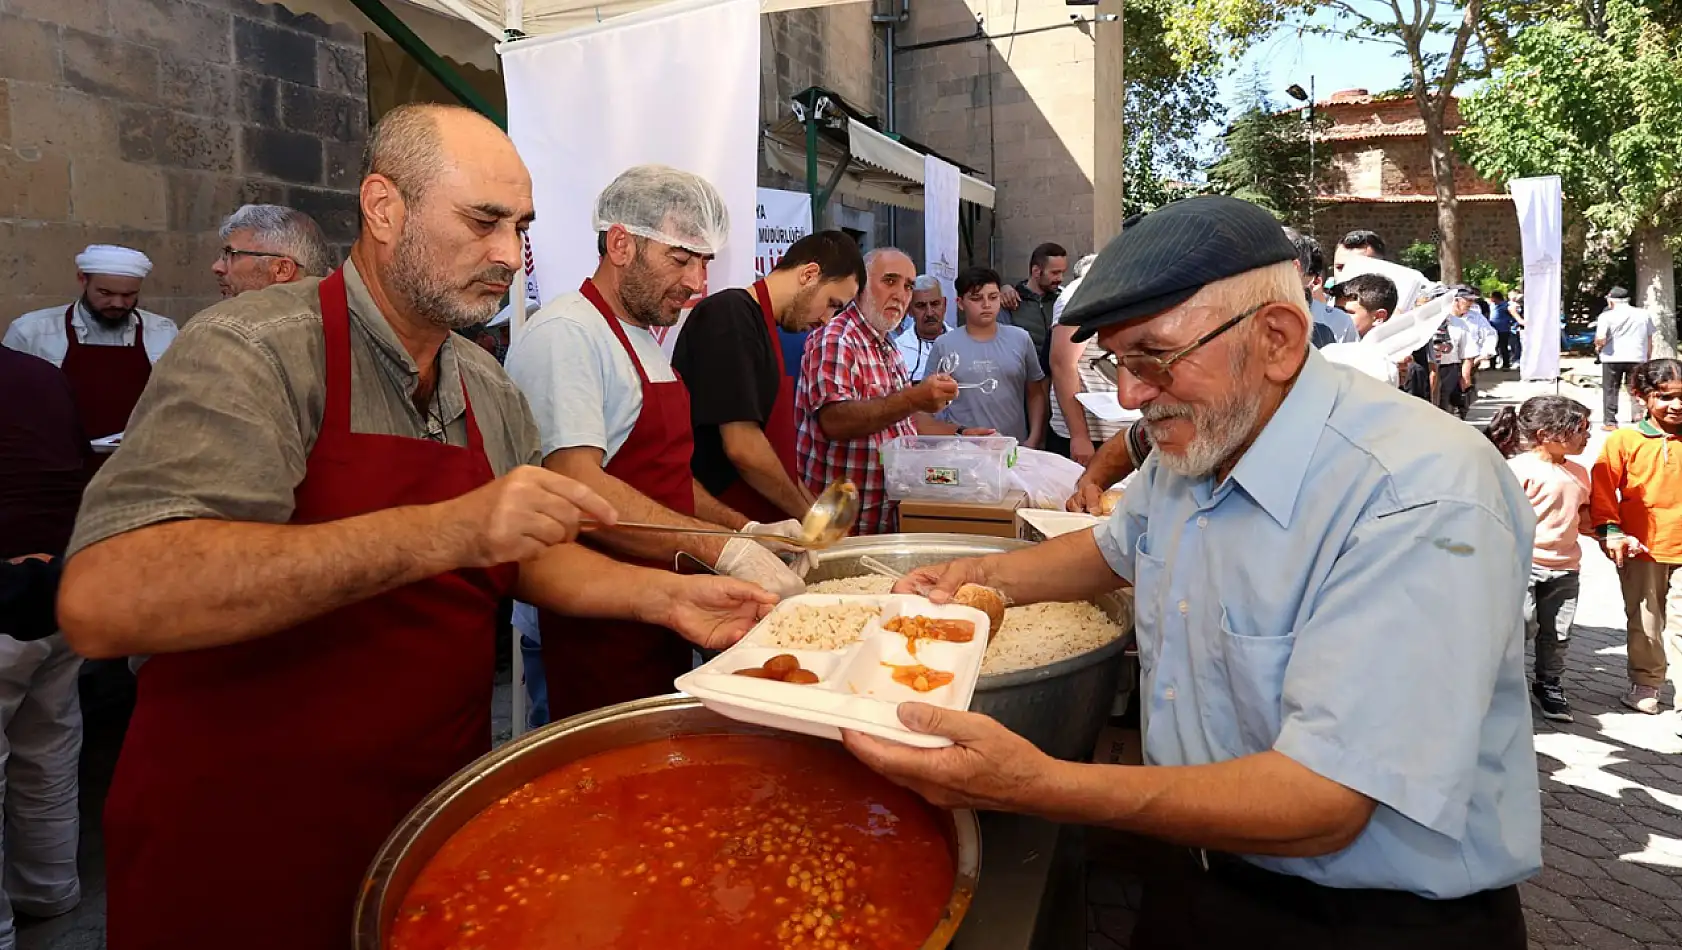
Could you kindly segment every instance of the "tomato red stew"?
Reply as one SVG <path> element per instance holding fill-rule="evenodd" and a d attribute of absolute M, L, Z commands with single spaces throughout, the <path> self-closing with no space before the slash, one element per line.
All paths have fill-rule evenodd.
<path fill-rule="evenodd" d="M 613 750 L 574 762 L 539 778 L 491 805 L 455 834 L 423 870 L 395 915 L 388 950 L 585 950 L 817 948 L 821 950 L 916 950 L 935 929 L 951 894 L 955 872 L 939 814 L 925 803 L 864 768 L 834 744 L 764 736 L 685 736 Z"/>

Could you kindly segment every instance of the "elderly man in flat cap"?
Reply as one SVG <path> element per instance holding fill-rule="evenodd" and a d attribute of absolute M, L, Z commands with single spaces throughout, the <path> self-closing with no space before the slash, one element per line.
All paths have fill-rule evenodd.
<path fill-rule="evenodd" d="M 172 320 L 138 308 L 141 286 L 153 264 L 143 252 L 120 246 L 98 244 L 88 246 L 75 260 L 82 295 L 73 303 L 30 312 L 14 320 L 4 336 L 4 346 L 40 357 L 60 367 L 71 380 L 84 433 L 93 440 L 123 431 L 150 376 L 152 367 L 177 336 L 178 328 Z"/>
<path fill-rule="evenodd" d="M 1516 884 L 1541 868 L 1539 796 L 1524 671 L 1523 592 L 1535 521 L 1521 488 L 1474 430 L 1312 349 L 1293 245 L 1264 210 L 1230 197 L 1200 197 L 1174 203 L 1145 217 L 1105 248 L 1065 315 L 1079 339 L 1095 334 L 1120 363 L 1119 400 L 1141 410 L 1155 449 L 1108 523 L 1013 553 L 919 569 L 898 587 L 944 600 L 963 583 L 991 584 L 1019 603 L 1075 601 L 1131 585 L 1141 666 L 1144 767 L 1054 761 L 986 716 L 905 703 L 899 716 L 910 729 L 953 739 L 953 746 L 925 751 L 849 733 L 845 741 L 862 761 L 941 805 L 1020 811 L 1151 835 L 1175 845 L 1173 865 L 1149 876 L 1133 944 L 1136 950 L 1242 945 L 1251 948 L 1524 948 L 1527 939 Z M 1418 603 L 1454 603 L 1461 608 L 1419 624 Z"/>

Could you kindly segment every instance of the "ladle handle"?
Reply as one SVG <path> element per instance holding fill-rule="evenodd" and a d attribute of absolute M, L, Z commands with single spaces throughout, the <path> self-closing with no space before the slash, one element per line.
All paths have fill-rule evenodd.
<path fill-rule="evenodd" d="M 586 530 L 626 530 L 656 533 L 699 535 L 738 538 L 771 542 L 804 549 L 816 547 L 802 539 L 781 535 L 759 534 L 729 530 L 721 528 L 707 529 L 648 523 L 622 521 L 610 526 L 587 520 L 580 522 L 580 528 Z"/>

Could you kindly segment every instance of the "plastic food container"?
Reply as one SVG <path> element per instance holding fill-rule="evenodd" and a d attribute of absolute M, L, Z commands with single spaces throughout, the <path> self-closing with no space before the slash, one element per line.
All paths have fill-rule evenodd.
<path fill-rule="evenodd" d="M 1001 501 L 1010 487 L 1006 472 L 1014 463 L 1018 442 L 1012 437 L 923 436 L 899 436 L 884 443 L 881 450 L 886 477 L 887 496 L 894 500 L 918 500 L 991 504 Z"/>
<path fill-rule="evenodd" d="M 923 748 L 948 747 L 949 739 L 910 732 L 898 721 L 897 704 L 912 700 L 962 711 L 970 707 L 990 633 L 988 617 L 980 611 L 955 604 L 936 605 L 916 595 L 801 595 L 784 600 L 742 640 L 707 663 L 674 681 L 677 689 L 694 697 L 712 711 L 739 721 L 838 740 L 842 727 Z M 801 649 L 772 642 L 780 620 L 802 607 L 828 607 L 853 604 L 880 612 L 867 622 L 856 640 L 833 649 Z M 975 626 L 975 635 L 968 643 L 918 639 L 913 656 L 907 636 L 884 629 L 886 623 L 899 616 L 968 621 Z M 794 655 L 801 668 L 818 676 L 818 683 L 807 685 L 738 675 L 736 671 L 762 667 L 767 660 L 780 654 Z M 916 666 L 953 674 L 951 682 L 923 692 L 895 679 L 895 669 Z"/>

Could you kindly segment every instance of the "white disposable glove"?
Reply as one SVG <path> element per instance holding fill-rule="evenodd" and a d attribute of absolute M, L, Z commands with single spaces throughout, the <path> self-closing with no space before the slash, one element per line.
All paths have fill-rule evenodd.
<path fill-rule="evenodd" d="M 791 545 L 779 542 L 775 537 L 802 537 L 803 526 L 800 520 L 789 519 L 769 524 L 751 521 L 742 528 L 743 532 L 766 538 L 762 543 L 778 554 L 790 554 L 797 555 L 790 567 L 797 576 L 804 578 L 816 564 L 815 556 L 810 551 Z"/>
<path fill-rule="evenodd" d="M 803 527 L 801 521 L 794 519 L 789 519 L 782 521 L 767 524 L 754 521 L 750 521 L 742 528 L 743 532 L 760 536 L 777 536 L 798 538 L 802 536 Z M 768 543 L 776 544 L 774 540 Z"/>
<path fill-rule="evenodd" d="M 714 566 L 717 571 L 743 581 L 754 583 L 781 597 L 787 597 L 805 593 L 805 586 L 800 576 L 788 567 L 774 554 L 758 542 L 744 538 L 735 538 L 726 543 L 720 556 Z"/>

